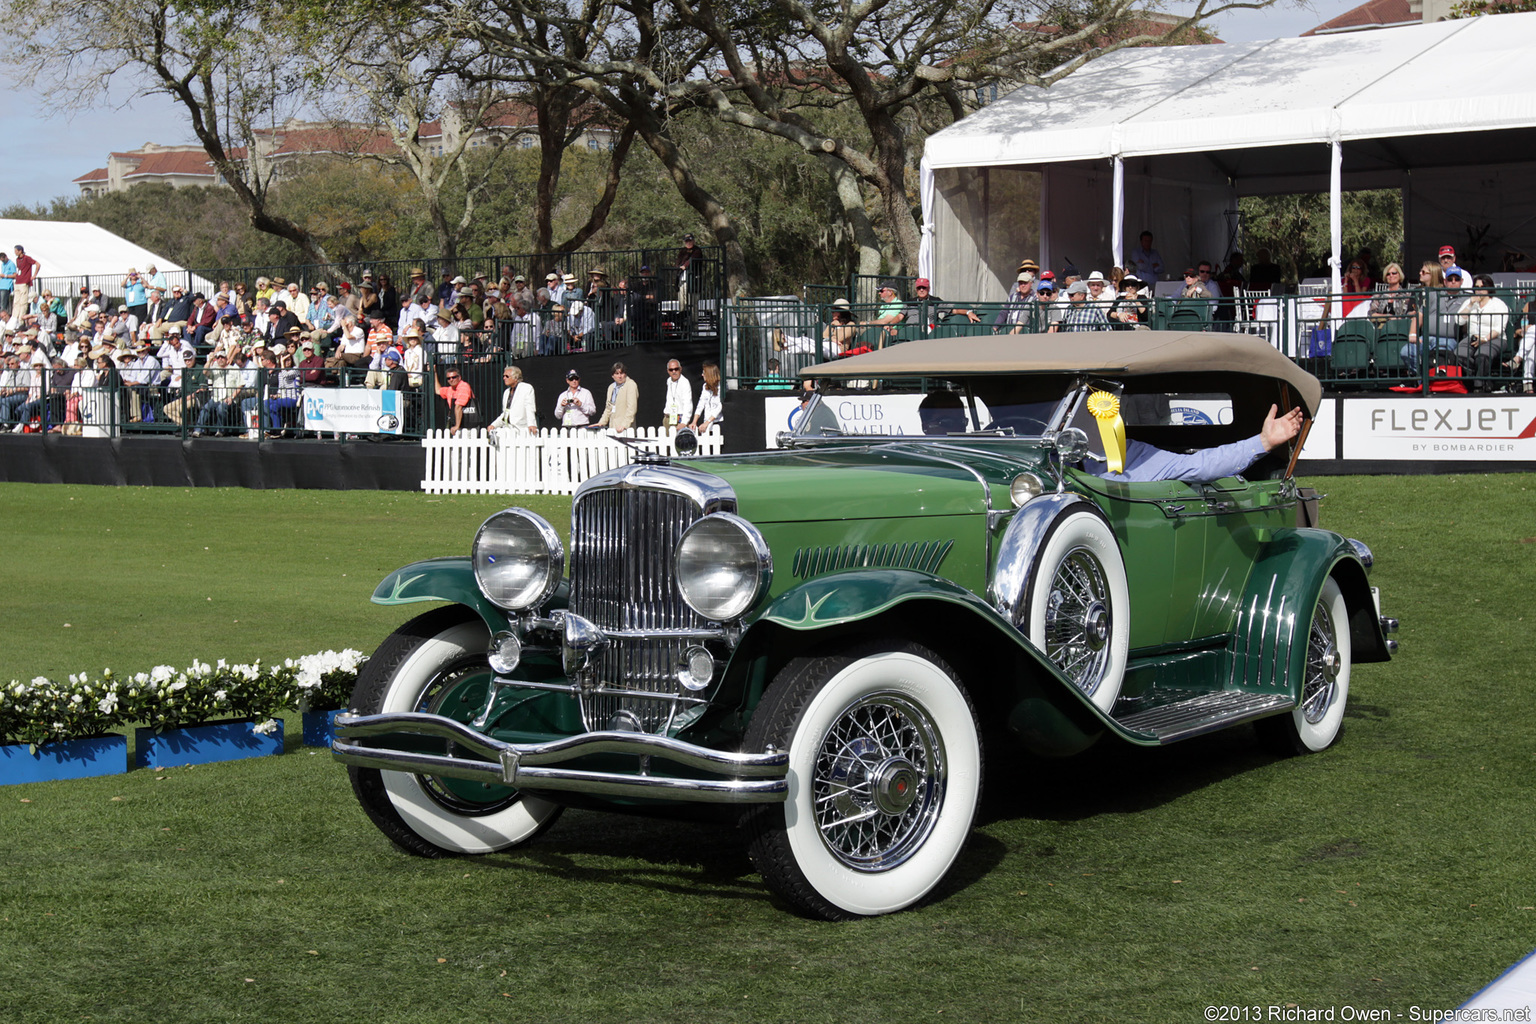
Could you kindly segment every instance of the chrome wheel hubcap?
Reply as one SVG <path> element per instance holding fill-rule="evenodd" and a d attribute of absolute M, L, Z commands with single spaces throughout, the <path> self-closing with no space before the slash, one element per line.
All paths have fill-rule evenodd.
<path fill-rule="evenodd" d="M 935 722 L 921 707 L 895 694 L 878 692 L 860 699 L 840 713 L 819 746 L 811 788 L 814 815 L 819 833 L 828 850 L 845 865 L 863 871 L 888 870 L 909 858 L 930 835 L 943 802 L 946 774 L 943 746 Z"/>

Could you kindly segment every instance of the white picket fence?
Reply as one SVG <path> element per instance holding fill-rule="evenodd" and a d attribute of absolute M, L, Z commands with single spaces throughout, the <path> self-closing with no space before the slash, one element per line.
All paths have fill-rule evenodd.
<path fill-rule="evenodd" d="M 617 440 L 611 433 L 574 428 L 541 429 L 537 435 L 510 436 L 510 431 L 502 430 L 499 447 L 492 447 L 483 429 L 467 430 L 452 438 L 446 430 L 432 430 L 422 441 L 426 457 L 423 490 L 429 493 L 573 493 L 579 484 L 594 475 L 635 461 L 636 449 Z M 671 428 L 636 428 L 626 437 L 647 449 L 676 456 Z M 723 441 L 719 427 L 699 436 L 698 455 L 718 454 Z"/>

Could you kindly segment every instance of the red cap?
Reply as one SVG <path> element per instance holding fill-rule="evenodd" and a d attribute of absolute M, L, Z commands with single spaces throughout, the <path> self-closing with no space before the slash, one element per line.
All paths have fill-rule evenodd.
<path fill-rule="evenodd" d="M 1040 276 L 1042 280 L 1054 281 L 1055 277 L 1054 273 L 1051 271 L 1045 271 Z"/>
<path fill-rule="evenodd" d="M 931 283 L 929 279 L 920 277 L 914 280 L 914 288 L 931 288 Z"/>
<path fill-rule="evenodd" d="M 1441 257 L 1451 256 L 1454 260 L 1455 254 L 1455 250 L 1453 246 L 1448 245 L 1440 247 L 1438 254 Z"/>

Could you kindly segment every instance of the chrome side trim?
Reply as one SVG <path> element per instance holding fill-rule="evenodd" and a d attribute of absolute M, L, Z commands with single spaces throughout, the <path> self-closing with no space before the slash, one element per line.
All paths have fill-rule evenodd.
<path fill-rule="evenodd" d="M 412 712 L 365 716 L 337 715 L 333 758 L 342 763 L 362 767 L 495 782 L 531 791 L 555 791 L 721 803 L 781 803 L 787 795 L 788 755 L 771 749 L 762 753 L 720 751 L 667 737 L 635 732 L 597 731 L 537 744 L 510 744 L 479 733 L 459 722 L 436 715 Z M 717 779 L 670 778 L 646 774 L 647 763 L 642 759 L 635 774 L 596 771 L 559 767 L 567 762 L 597 754 L 617 754 L 670 761 L 681 766 L 725 776 Z M 394 733 L 430 736 L 446 739 L 486 760 L 359 745 L 348 741 Z"/>
<path fill-rule="evenodd" d="M 1070 492 L 1056 492 L 1036 497 L 1016 511 L 1000 543 L 988 590 L 988 599 L 999 612 L 1017 625 L 1030 572 L 1050 526 L 1064 510 L 1078 503 L 1091 504 L 1083 495 Z"/>

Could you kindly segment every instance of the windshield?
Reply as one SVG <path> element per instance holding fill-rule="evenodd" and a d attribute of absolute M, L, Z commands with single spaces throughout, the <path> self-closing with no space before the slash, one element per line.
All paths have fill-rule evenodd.
<path fill-rule="evenodd" d="M 854 389 L 817 395 L 802 404 L 791 419 L 795 437 L 872 436 L 905 437 L 980 434 L 1011 436 L 1040 436 L 1045 430 L 1062 399 L 1061 393 L 1048 396 L 1001 392 L 944 383 L 930 386 L 926 391 L 898 392 Z"/>

